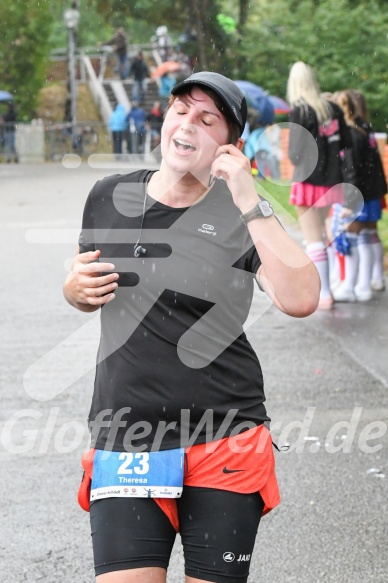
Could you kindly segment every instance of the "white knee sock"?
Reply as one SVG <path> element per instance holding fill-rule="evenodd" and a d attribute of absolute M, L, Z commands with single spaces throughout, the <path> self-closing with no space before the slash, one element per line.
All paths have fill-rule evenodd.
<path fill-rule="evenodd" d="M 328 258 L 324 243 L 320 241 L 306 245 L 306 250 L 307 254 L 314 263 L 316 267 L 320 277 L 321 283 L 321 289 L 320 298 L 327 298 L 331 296 L 330 286 L 329 281 L 329 269 Z"/>
<path fill-rule="evenodd" d="M 333 285 L 337 284 L 340 280 L 340 268 L 336 249 L 334 244 L 327 244 L 326 248 L 328 259 L 330 284 Z"/>
<path fill-rule="evenodd" d="M 363 229 L 359 234 L 357 239 L 357 243 L 359 255 L 359 273 L 357 287 L 359 291 L 366 292 L 371 290 L 371 280 L 373 265 L 373 250 L 372 250 L 370 233 L 367 229 Z"/>
<path fill-rule="evenodd" d="M 356 284 L 357 280 L 359 265 L 359 255 L 357 241 L 358 243 L 358 235 L 351 233 L 347 233 L 347 238 L 349 242 L 350 251 L 350 255 L 345 255 L 345 278 L 342 284 L 345 289 L 353 291 Z"/>
<path fill-rule="evenodd" d="M 384 278 L 384 249 L 378 234 L 377 230 L 371 228 L 370 232 L 371 240 L 371 245 L 373 253 L 373 258 L 372 281 L 382 282 Z"/>

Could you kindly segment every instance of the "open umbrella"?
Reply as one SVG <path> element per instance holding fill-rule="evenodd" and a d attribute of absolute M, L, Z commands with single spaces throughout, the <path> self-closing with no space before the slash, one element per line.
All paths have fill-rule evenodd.
<path fill-rule="evenodd" d="M 13 95 L 8 92 L 3 90 L 0 90 L 0 101 L 9 101 L 13 99 Z"/>
<path fill-rule="evenodd" d="M 291 108 L 287 102 L 283 99 L 277 96 L 271 95 L 268 96 L 272 104 L 274 109 L 275 114 L 287 114 L 291 112 Z"/>
<path fill-rule="evenodd" d="M 182 65 L 178 62 L 174 61 L 165 61 L 158 66 L 153 70 L 151 74 L 151 78 L 154 79 L 158 77 L 160 77 L 166 74 L 175 72 L 179 70 L 181 66 Z"/>
<path fill-rule="evenodd" d="M 261 125 L 271 125 L 274 120 L 274 109 L 267 92 L 259 86 L 248 81 L 240 80 L 235 81 L 235 83 L 240 89 L 246 98 L 247 100 L 248 106 L 252 107 L 258 111 L 258 120 Z"/>

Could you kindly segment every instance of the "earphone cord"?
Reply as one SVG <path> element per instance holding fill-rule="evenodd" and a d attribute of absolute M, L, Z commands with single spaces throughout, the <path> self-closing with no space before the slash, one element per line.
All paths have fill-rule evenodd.
<path fill-rule="evenodd" d="M 139 245 L 141 239 L 145 214 L 146 205 L 147 199 L 147 189 L 149 181 L 152 175 L 152 172 L 150 172 L 145 182 L 145 188 L 143 206 L 142 218 L 140 228 L 139 236 L 137 241 L 134 246 L 134 255 L 135 257 L 139 257 L 141 253 L 145 254 L 145 249 Z"/>

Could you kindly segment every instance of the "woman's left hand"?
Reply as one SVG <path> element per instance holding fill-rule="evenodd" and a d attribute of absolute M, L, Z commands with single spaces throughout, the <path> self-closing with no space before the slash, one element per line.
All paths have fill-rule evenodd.
<path fill-rule="evenodd" d="M 221 177 L 225 180 L 232 195 L 235 205 L 239 208 L 242 214 L 252 210 L 258 201 L 258 196 L 255 187 L 249 159 L 242 153 L 240 149 L 230 143 L 219 147 L 216 151 L 214 160 L 211 167 L 211 173 L 213 177 L 217 178 Z"/>

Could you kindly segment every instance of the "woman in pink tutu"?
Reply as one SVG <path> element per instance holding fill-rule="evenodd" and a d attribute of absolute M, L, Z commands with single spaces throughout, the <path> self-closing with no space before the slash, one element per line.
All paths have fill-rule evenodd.
<path fill-rule="evenodd" d="M 342 174 L 340 152 L 352 146 L 350 133 L 341 110 L 337 105 L 329 101 L 321 95 L 312 68 L 302 62 L 295 62 L 290 71 L 287 88 L 288 99 L 293 109 L 290 115 L 289 158 L 295 167 L 292 180 L 290 202 L 297 207 L 298 216 L 306 244 L 306 251 L 318 270 L 321 281 L 319 309 L 332 309 L 333 299 L 330 289 L 329 276 L 329 268 L 324 231 L 324 222 L 333 203 L 343 203 Z"/>

